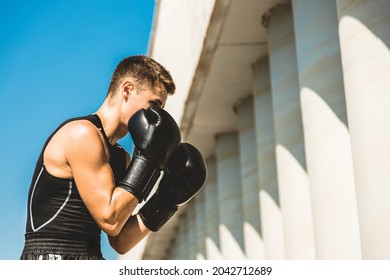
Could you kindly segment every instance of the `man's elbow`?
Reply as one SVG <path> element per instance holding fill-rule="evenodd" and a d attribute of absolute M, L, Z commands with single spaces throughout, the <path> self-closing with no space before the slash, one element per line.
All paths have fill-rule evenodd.
<path fill-rule="evenodd" d="M 119 246 L 118 244 L 118 240 L 116 236 L 109 236 L 109 242 L 111 246 L 118 254 L 123 255 L 127 253 L 130 249 L 123 246 Z"/>
<path fill-rule="evenodd" d="M 123 255 L 127 253 L 129 250 L 126 250 L 122 248 L 114 248 L 114 249 L 119 255 Z"/>

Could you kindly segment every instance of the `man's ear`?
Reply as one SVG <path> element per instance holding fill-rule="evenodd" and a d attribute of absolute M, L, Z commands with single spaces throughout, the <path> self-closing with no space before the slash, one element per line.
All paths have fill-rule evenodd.
<path fill-rule="evenodd" d="M 135 88 L 136 88 L 133 80 L 127 79 L 122 83 L 121 90 L 121 92 L 123 97 L 126 101 L 128 100 L 131 94 L 135 92 Z"/>

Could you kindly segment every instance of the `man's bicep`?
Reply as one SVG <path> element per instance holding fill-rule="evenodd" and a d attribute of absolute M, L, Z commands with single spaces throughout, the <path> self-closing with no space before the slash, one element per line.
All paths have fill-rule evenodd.
<path fill-rule="evenodd" d="M 74 179 L 81 197 L 93 216 L 100 214 L 95 212 L 102 210 L 109 204 L 111 198 L 112 192 L 115 187 L 115 183 L 113 173 L 109 163 L 106 149 L 99 135 L 91 128 L 87 128 L 70 137 L 67 152 L 67 157 L 72 173 Z"/>
<path fill-rule="evenodd" d="M 113 191 L 115 187 L 114 179 L 111 168 L 109 164 L 100 164 L 102 165 L 90 164 L 88 161 L 84 161 L 84 164 L 81 164 L 79 168 L 74 173 L 74 179 L 78 188 L 80 195 L 87 207 L 91 211 L 95 211 L 95 205 L 98 209 L 102 209 L 109 205 Z"/>

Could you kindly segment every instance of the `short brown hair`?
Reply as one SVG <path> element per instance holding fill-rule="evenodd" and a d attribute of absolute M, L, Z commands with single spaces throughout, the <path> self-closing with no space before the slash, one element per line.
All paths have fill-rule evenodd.
<path fill-rule="evenodd" d="M 163 86 L 166 90 L 168 95 L 172 95 L 175 91 L 176 87 L 170 74 L 163 66 L 150 57 L 142 55 L 136 55 L 124 58 L 117 66 L 115 70 L 112 75 L 107 95 L 111 93 L 112 94 L 116 91 L 120 83 L 121 79 L 127 76 L 133 77 L 135 81 L 142 89 L 142 86 L 146 86 L 150 89 L 153 89 L 157 86 Z"/>

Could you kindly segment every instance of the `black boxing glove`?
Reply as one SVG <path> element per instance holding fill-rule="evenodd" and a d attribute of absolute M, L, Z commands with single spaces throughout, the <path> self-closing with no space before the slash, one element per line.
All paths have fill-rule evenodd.
<path fill-rule="evenodd" d="M 119 186 L 131 193 L 141 202 L 147 198 L 159 177 L 169 158 L 178 147 L 180 143 L 181 139 L 180 131 L 178 125 L 168 112 L 158 107 L 150 107 L 138 111 L 131 117 L 128 123 L 128 129 L 134 143 L 134 152 L 132 160 L 126 172 L 124 179 L 120 182 Z"/>
<path fill-rule="evenodd" d="M 207 168 L 204 160 L 200 152 L 193 146 L 187 143 L 182 143 L 169 160 L 168 164 L 164 171 L 164 175 L 155 194 L 148 200 L 144 206 L 140 209 L 139 214 L 145 226 L 152 231 L 157 231 L 173 216 L 180 206 L 187 202 L 201 189 L 205 182 L 207 174 Z"/>

